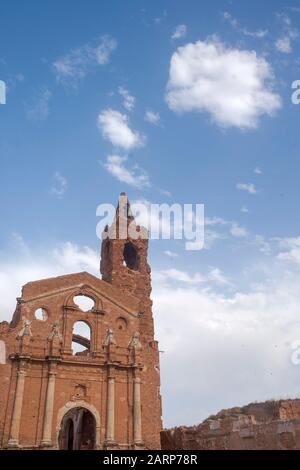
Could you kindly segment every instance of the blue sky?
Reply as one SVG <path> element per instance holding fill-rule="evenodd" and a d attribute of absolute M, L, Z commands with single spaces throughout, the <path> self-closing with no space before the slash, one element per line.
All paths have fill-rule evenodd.
<path fill-rule="evenodd" d="M 202 2 L 192 1 L 129 2 L 65 1 L 24 2 L 11 0 L 0 4 L 0 78 L 7 84 L 7 104 L 0 106 L 1 207 L 0 272 L 5 299 L 0 307 L 0 316 L 7 319 L 11 317 L 15 297 L 24 283 L 35 278 L 83 269 L 97 272 L 100 243 L 96 235 L 96 207 L 101 203 L 116 203 L 119 193 L 125 190 L 132 201 L 143 200 L 156 203 L 204 203 L 206 219 L 206 248 L 198 252 L 186 252 L 182 241 L 152 241 L 150 251 L 153 278 L 157 336 L 165 353 L 162 357 L 162 382 L 165 425 L 195 423 L 223 407 L 284 395 L 293 396 L 299 389 L 299 370 L 290 360 L 292 345 L 300 336 L 297 317 L 299 301 L 300 233 L 298 212 L 300 167 L 298 141 L 300 108 L 291 102 L 291 83 L 300 78 L 300 1 L 249 2 L 227 1 Z M 197 373 L 188 368 L 185 384 L 177 384 L 175 369 L 197 356 Z M 178 411 L 176 405 L 187 393 L 191 396 L 190 404 Z M 232 369 L 238 371 L 234 378 L 229 374 Z"/>

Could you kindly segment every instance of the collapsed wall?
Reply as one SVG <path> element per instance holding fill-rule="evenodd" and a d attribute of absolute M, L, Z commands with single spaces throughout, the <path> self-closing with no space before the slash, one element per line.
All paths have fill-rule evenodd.
<path fill-rule="evenodd" d="M 293 400 L 268 401 L 264 403 L 253 403 L 243 407 L 223 410 L 216 415 L 210 417 L 198 426 L 188 427 L 184 426 L 163 430 L 161 434 L 161 445 L 163 450 L 229 450 L 300 449 L 300 399 Z"/>

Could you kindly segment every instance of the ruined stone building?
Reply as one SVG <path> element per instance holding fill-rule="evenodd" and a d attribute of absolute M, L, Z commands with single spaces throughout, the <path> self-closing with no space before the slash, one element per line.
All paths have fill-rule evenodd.
<path fill-rule="evenodd" d="M 24 286 L 11 322 L 0 322 L 0 448 L 43 449 L 160 449 L 161 413 L 160 380 L 158 343 L 154 339 L 151 293 L 151 271 L 147 261 L 148 240 L 144 229 L 137 227 L 131 214 L 129 203 L 119 204 L 113 224 L 105 230 L 102 243 L 101 269 L 102 279 L 85 272 L 77 273 L 28 283 Z M 141 236 L 123 238 L 111 236 L 115 230 L 118 236 L 121 220 L 126 226 L 133 225 Z M 80 321 L 91 334 L 82 336 L 75 328 Z"/>
<path fill-rule="evenodd" d="M 162 431 L 161 436 L 162 449 L 167 450 L 287 450 L 300 449 L 300 399 L 292 400 L 269 401 L 262 403 L 255 403 L 245 406 L 222 411 L 216 415 L 209 418 L 199 425 L 190 427 L 184 426 Z"/>

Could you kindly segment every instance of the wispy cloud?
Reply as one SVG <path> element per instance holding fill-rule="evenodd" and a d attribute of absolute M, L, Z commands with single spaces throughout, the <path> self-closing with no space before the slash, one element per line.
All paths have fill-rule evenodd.
<path fill-rule="evenodd" d="M 111 54 L 117 47 L 117 41 L 109 35 L 104 35 L 94 44 L 89 43 L 71 50 L 70 52 L 53 62 L 53 69 L 58 83 L 60 83 L 66 86 L 71 86 L 76 87 L 80 81 L 86 77 L 92 67 L 99 65 L 105 65 L 109 62 Z"/>
<path fill-rule="evenodd" d="M 39 91 L 32 105 L 28 111 L 27 110 L 27 115 L 28 119 L 35 121 L 43 121 L 47 119 L 49 115 L 50 112 L 50 108 L 49 103 L 52 95 L 51 91 L 47 88 L 44 88 Z"/>
<path fill-rule="evenodd" d="M 260 29 L 255 31 L 251 31 L 246 28 L 241 26 L 238 20 L 232 16 L 229 12 L 225 11 L 227 12 L 223 12 L 223 17 L 232 27 L 234 29 L 238 32 L 246 36 L 252 37 L 254 38 L 261 39 L 268 35 L 268 30 L 266 29 L 264 30 Z"/>
<path fill-rule="evenodd" d="M 278 51 L 279 51 L 282 53 L 288 54 L 292 52 L 292 41 L 290 37 L 289 36 L 285 36 L 278 39 L 275 44 Z"/>
<path fill-rule="evenodd" d="M 131 129 L 129 125 L 129 120 L 128 116 L 117 111 L 109 108 L 101 112 L 98 117 L 98 127 L 101 131 L 104 139 L 108 140 L 116 147 L 122 148 L 126 150 L 131 150 L 135 148 L 144 146 L 145 142 L 145 137 L 137 131 Z"/>
<path fill-rule="evenodd" d="M 214 267 L 210 267 L 210 269 L 207 276 L 207 280 L 213 282 L 217 284 L 226 285 L 232 285 L 231 280 L 226 276 L 224 274 L 219 268 Z"/>
<path fill-rule="evenodd" d="M 118 93 L 122 96 L 123 100 L 123 105 L 127 111 L 131 111 L 134 109 L 135 103 L 136 100 L 134 96 L 131 95 L 127 89 L 121 86 L 118 89 Z"/>
<path fill-rule="evenodd" d="M 50 190 L 51 194 L 52 194 L 58 198 L 62 198 L 64 195 L 68 187 L 68 184 L 67 179 L 58 172 L 55 172 L 53 176 L 53 184 Z"/>
<path fill-rule="evenodd" d="M 142 169 L 136 164 L 130 168 L 125 166 L 128 160 L 126 156 L 113 155 L 109 155 L 104 165 L 105 169 L 113 176 L 120 181 L 129 185 L 135 188 L 140 189 L 150 186 L 149 178 L 146 172 Z"/>
<path fill-rule="evenodd" d="M 160 122 L 160 114 L 151 110 L 146 110 L 145 116 L 145 120 L 150 123 L 156 125 L 158 125 Z"/>
<path fill-rule="evenodd" d="M 278 51 L 284 54 L 288 54 L 292 53 L 293 47 L 293 43 L 299 35 L 299 31 L 292 26 L 292 22 L 289 16 L 285 13 L 277 13 L 276 15 L 282 26 L 282 33 L 275 43 L 275 46 Z"/>
<path fill-rule="evenodd" d="M 256 187 L 253 183 L 238 183 L 236 186 L 237 189 L 240 190 L 248 192 L 250 194 L 256 194 L 258 191 Z"/>
<path fill-rule="evenodd" d="M 294 263 L 300 267 L 300 237 L 295 237 L 291 238 L 287 237 L 285 238 L 279 239 L 279 243 L 280 247 L 285 250 L 278 254 L 278 259 Z"/>
<path fill-rule="evenodd" d="M 231 235 L 235 237 L 245 237 L 248 235 L 248 231 L 243 227 L 242 227 L 238 224 L 237 223 L 233 223 L 231 228 L 230 231 Z"/>
<path fill-rule="evenodd" d="M 154 22 L 156 25 L 160 25 L 162 22 L 166 20 L 167 16 L 167 12 L 168 11 L 164 10 L 161 16 L 159 16 L 154 18 Z"/>
<path fill-rule="evenodd" d="M 187 30 L 187 28 L 185 24 L 179 24 L 181 25 L 177 25 L 171 37 L 173 39 L 179 39 L 185 37 Z"/>
<path fill-rule="evenodd" d="M 172 281 L 178 282 L 191 285 L 195 285 L 203 283 L 206 281 L 205 276 L 199 273 L 196 273 L 192 275 L 184 271 L 173 268 L 164 270 L 153 272 L 153 276 L 155 279 L 155 281 L 165 282 Z"/>
<path fill-rule="evenodd" d="M 106 35 L 101 38 L 101 40 L 97 47 L 96 45 L 95 52 L 97 62 L 101 65 L 105 65 L 109 62 L 111 54 L 116 48 L 117 46 L 117 41 L 113 38 L 108 35 Z"/>
<path fill-rule="evenodd" d="M 167 256 L 171 258 L 176 258 L 178 257 L 178 253 L 168 250 L 166 250 L 165 249 L 164 254 Z"/>

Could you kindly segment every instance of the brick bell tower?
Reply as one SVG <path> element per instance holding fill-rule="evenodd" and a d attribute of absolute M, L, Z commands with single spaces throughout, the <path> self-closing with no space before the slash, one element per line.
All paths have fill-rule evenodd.
<path fill-rule="evenodd" d="M 152 309 L 152 301 L 150 297 L 152 289 L 151 284 L 151 269 L 148 263 L 148 231 L 143 227 L 137 225 L 131 211 L 130 203 L 124 191 L 120 196 L 115 218 L 111 226 L 105 229 L 102 236 L 102 245 L 100 270 L 104 281 L 108 282 L 117 288 L 140 299 L 140 313 L 139 311 L 141 330 L 141 334 L 149 340 L 154 336 Z"/>
<path fill-rule="evenodd" d="M 158 343 L 154 338 L 151 292 L 151 271 L 147 261 L 148 241 L 147 231 L 135 224 L 126 195 L 122 192 L 113 223 L 103 232 L 101 267 L 102 279 L 86 272 L 74 273 L 27 283 L 24 287 L 11 322 L 0 322 L 0 449 L 67 449 L 71 450 L 92 449 L 160 449 L 161 415 L 160 378 Z"/>

